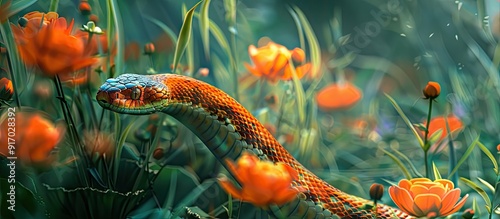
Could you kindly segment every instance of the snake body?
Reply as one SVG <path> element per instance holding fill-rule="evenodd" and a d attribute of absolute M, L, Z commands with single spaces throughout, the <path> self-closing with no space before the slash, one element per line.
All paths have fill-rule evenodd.
<path fill-rule="evenodd" d="M 185 76 L 171 74 L 149 75 L 124 74 L 116 78 L 107 79 L 98 92 L 96 97 L 100 105 L 104 108 L 120 113 L 141 115 L 160 112 L 170 115 L 185 125 L 200 138 L 220 162 L 226 159 L 236 160 L 245 151 L 251 151 L 262 159 L 286 163 L 296 170 L 299 174 L 299 180 L 294 183 L 307 189 L 296 201 L 289 203 L 289 217 L 304 218 L 413 218 L 404 212 L 386 205 L 377 204 L 377 215 L 373 209 L 367 210 L 363 207 L 374 203 L 365 199 L 348 194 L 330 185 L 309 171 L 287 152 L 264 126 L 239 103 L 221 90 L 207 83 Z"/>

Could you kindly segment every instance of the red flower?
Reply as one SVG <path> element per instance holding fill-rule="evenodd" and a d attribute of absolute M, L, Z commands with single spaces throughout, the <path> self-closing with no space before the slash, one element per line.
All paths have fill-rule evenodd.
<path fill-rule="evenodd" d="M 318 92 L 316 98 L 319 108 L 325 111 L 331 111 L 339 109 L 347 109 L 355 105 L 362 98 L 362 94 L 361 90 L 354 85 L 349 82 L 344 82 L 343 84 L 337 83 L 333 83 L 327 86 Z"/>

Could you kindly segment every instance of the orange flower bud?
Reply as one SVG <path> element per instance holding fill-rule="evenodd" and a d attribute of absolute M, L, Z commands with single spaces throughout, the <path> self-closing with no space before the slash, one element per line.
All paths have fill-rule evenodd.
<path fill-rule="evenodd" d="M 149 55 L 153 54 L 155 51 L 155 47 L 153 43 L 147 43 L 146 45 L 145 43 L 144 50 L 144 54 Z"/>
<path fill-rule="evenodd" d="M 429 81 L 425 88 L 424 87 L 423 93 L 425 97 L 425 99 L 433 99 L 437 98 L 440 94 L 441 88 L 438 82 Z"/>
<path fill-rule="evenodd" d="M 79 10 L 82 14 L 83 15 L 90 15 L 91 11 L 91 7 L 89 3 L 85 1 L 81 1 L 79 5 Z"/>
<path fill-rule="evenodd" d="M 92 13 L 89 17 L 89 21 L 93 21 L 97 26 L 98 20 L 99 22 L 99 17 L 97 15 L 93 14 Z"/>
<path fill-rule="evenodd" d="M 164 157 L 164 149 L 162 148 L 156 148 L 153 153 L 153 158 L 154 158 L 158 160 Z"/>
<path fill-rule="evenodd" d="M 373 201 L 380 200 L 382 198 L 384 191 L 384 186 L 380 184 L 375 183 L 373 184 L 372 184 L 369 191 L 370 197 Z"/>
<path fill-rule="evenodd" d="M 467 219 L 472 219 L 474 215 L 475 211 L 474 213 L 474 210 L 469 208 L 470 209 L 466 209 L 462 214 L 462 218 Z"/>
<path fill-rule="evenodd" d="M 303 50 L 299 48 L 296 48 L 291 51 L 292 59 L 295 61 L 300 63 L 304 61 L 306 57 L 305 56 L 305 52 Z"/>
<path fill-rule="evenodd" d="M 11 99 L 13 95 L 13 85 L 11 81 L 9 79 L 5 78 L 1 78 L 0 81 L 0 100 L 2 100 L 6 101 Z"/>

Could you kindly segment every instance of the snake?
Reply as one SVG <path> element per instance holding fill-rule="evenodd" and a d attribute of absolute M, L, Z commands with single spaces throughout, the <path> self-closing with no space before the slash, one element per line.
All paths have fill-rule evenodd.
<path fill-rule="evenodd" d="M 300 178 L 294 183 L 304 188 L 295 200 L 286 204 L 289 210 L 285 218 L 358 218 L 362 219 L 373 218 L 393 218 L 408 219 L 413 217 L 398 209 L 384 204 L 379 204 L 374 208 L 365 207 L 373 205 L 373 201 L 349 194 L 329 184 L 314 174 L 295 159 L 254 116 L 231 96 L 211 84 L 186 76 L 175 74 L 165 74 L 145 75 L 126 73 L 114 78 L 107 79 L 98 90 L 96 97 L 97 102 L 102 108 L 123 114 L 144 115 L 155 113 L 166 113 L 183 124 L 197 136 L 224 166 L 226 159 L 237 160 L 246 151 L 253 153 L 261 159 L 284 163 L 290 166 L 298 172 Z"/>

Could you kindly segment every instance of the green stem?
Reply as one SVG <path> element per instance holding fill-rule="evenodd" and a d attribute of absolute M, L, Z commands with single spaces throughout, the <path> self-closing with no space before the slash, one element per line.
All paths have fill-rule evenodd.
<path fill-rule="evenodd" d="M 50 12 L 57 12 L 59 0 L 51 0 L 50 6 L 49 9 Z"/>
<path fill-rule="evenodd" d="M 429 128 L 431 119 L 432 109 L 432 105 L 434 98 L 430 98 L 429 101 L 428 115 L 427 120 L 425 132 L 424 141 L 424 160 L 426 177 L 429 178 L 430 174 L 430 171 L 428 163 L 428 151 L 430 147 L 428 140 Z"/>

